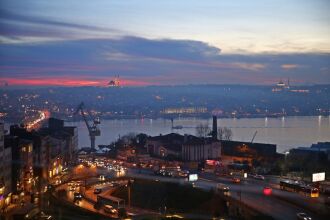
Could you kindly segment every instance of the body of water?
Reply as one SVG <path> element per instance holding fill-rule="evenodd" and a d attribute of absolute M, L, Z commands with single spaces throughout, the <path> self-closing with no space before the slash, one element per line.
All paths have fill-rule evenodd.
<path fill-rule="evenodd" d="M 237 119 L 233 118 L 227 119 L 218 119 L 218 127 L 228 127 L 232 129 L 233 133 L 233 140 L 251 142 L 254 133 L 257 132 L 254 142 L 277 144 L 277 151 L 281 153 L 289 149 L 297 147 L 308 147 L 313 143 L 324 141 L 330 141 L 330 117 L 312 116 L 301 116 L 297 117 L 269 118 L 249 118 Z M 174 130 L 171 129 L 171 121 L 167 119 L 150 119 L 102 120 L 100 126 L 102 136 L 96 137 L 96 145 L 103 144 L 108 144 L 114 141 L 120 137 L 130 132 L 139 133 L 145 133 L 152 136 L 162 134 L 167 134 L 173 132 L 184 134 L 196 134 L 195 128 L 198 124 L 207 123 L 212 127 L 212 118 L 208 119 L 192 118 L 178 118 L 173 121 L 175 126 L 180 125 L 184 127 L 182 129 Z M 78 126 L 79 142 L 79 147 L 83 147 L 90 146 L 90 142 L 86 125 L 83 121 L 68 123 L 66 124 L 71 125 Z"/>

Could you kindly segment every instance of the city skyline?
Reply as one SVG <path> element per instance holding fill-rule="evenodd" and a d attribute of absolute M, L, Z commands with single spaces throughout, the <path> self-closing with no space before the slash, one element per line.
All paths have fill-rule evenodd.
<path fill-rule="evenodd" d="M 51 219 L 55 220 L 158 219 L 253 219 L 276 220 L 289 219 L 315 220 L 330 219 L 330 0 L 324 0 L 178 0 L 157 1 L 151 0 L 59 0 L 55 1 L 35 0 L 2 0 L 0 4 L 0 219 Z"/>
<path fill-rule="evenodd" d="M 87 1 L 82 3 L 76 1 L 64 2 L 27 1 L 23 2 L 4 1 L 1 5 L 0 25 L 2 30 L 0 36 L 0 78 L 1 84 L 28 86 L 104 86 L 118 74 L 123 86 L 202 84 L 252 84 L 271 85 L 288 78 L 294 84 L 319 84 L 330 83 L 330 67 L 329 16 L 327 12 L 330 6 L 328 2 L 320 0 L 311 2 L 307 1 L 272 1 L 265 3 L 261 1 L 237 1 L 231 2 L 207 1 L 202 3 L 197 1 L 163 2 L 139 1 L 99 1 L 98 5 Z"/>

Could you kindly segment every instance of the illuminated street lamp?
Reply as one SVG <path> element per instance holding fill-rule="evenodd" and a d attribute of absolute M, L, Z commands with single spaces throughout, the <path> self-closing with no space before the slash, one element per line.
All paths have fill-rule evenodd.
<path fill-rule="evenodd" d="M 125 186 L 128 187 L 128 206 L 130 209 L 131 203 L 131 185 L 133 184 L 134 180 L 130 180 L 129 178 L 127 185 Z"/>

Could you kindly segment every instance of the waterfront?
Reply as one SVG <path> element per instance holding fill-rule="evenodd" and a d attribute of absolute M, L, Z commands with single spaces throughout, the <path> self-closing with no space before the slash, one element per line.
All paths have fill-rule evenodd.
<path fill-rule="evenodd" d="M 281 153 L 291 148 L 298 147 L 308 147 L 313 143 L 320 141 L 330 141 L 330 117 L 312 116 L 298 116 L 296 117 L 270 118 L 248 118 L 236 119 L 234 118 L 218 119 L 218 126 L 225 126 L 231 128 L 233 132 L 233 140 L 242 141 L 251 141 L 254 133 L 257 132 L 254 142 L 277 144 L 277 151 Z M 122 136 L 130 132 L 139 133 L 145 133 L 149 135 L 154 135 L 165 134 L 175 132 L 182 134 L 195 134 L 195 127 L 201 123 L 208 123 L 211 128 L 212 119 L 188 118 L 178 118 L 174 120 L 174 126 L 182 125 L 183 129 L 171 130 L 171 121 L 167 119 L 144 119 L 102 120 L 100 126 L 101 132 L 101 136 L 96 138 L 96 145 L 101 144 L 108 144 Z M 82 147 L 90 146 L 88 132 L 85 123 L 82 121 L 77 122 L 67 123 L 69 125 L 74 125 L 78 127 L 79 139 L 79 146 Z"/>

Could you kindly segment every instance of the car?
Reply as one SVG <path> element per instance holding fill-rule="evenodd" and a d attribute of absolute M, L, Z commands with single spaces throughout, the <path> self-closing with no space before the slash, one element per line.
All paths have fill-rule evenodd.
<path fill-rule="evenodd" d="M 75 192 L 74 195 L 74 199 L 77 200 L 81 200 L 82 199 L 82 195 L 78 192 Z"/>
<path fill-rule="evenodd" d="M 100 194 L 102 191 L 102 189 L 100 188 L 95 188 L 94 190 L 94 194 Z"/>
<path fill-rule="evenodd" d="M 312 218 L 305 213 L 297 213 L 297 215 L 296 215 L 298 220 L 312 220 Z"/>
<path fill-rule="evenodd" d="M 104 209 L 105 212 L 113 214 L 117 214 L 118 213 L 117 209 L 114 208 L 110 205 L 104 205 L 103 209 Z"/>
<path fill-rule="evenodd" d="M 69 189 L 69 191 L 75 191 L 76 189 L 76 187 L 74 186 L 70 186 Z"/>
<path fill-rule="evenodd" d="M 217 191 L 222 192 L 229 192 L 229 188 L 230 190 L 229 186 L 226 185 L 221 183 L 218 183 L 216 187 L 217 189 Z"/>
<path fill-rule="evenodd" d="M 173 173 L 170 171 L 165 171 L 165 175 L 163 176 L 169 177 L 173 177 Z"/>
<path fill-rule="evenodd" d="M 260 180 L 264 180 L 265 179 L 264 176 L 260 175 L 255 175 L 254 178 Z"/>
<path fill-rule="evenodd" d="M 232 182 L 235 183 L 240 183 L 241 182 L 240 178 L 234 177 L 233 179 L 232 177 Z"/>

